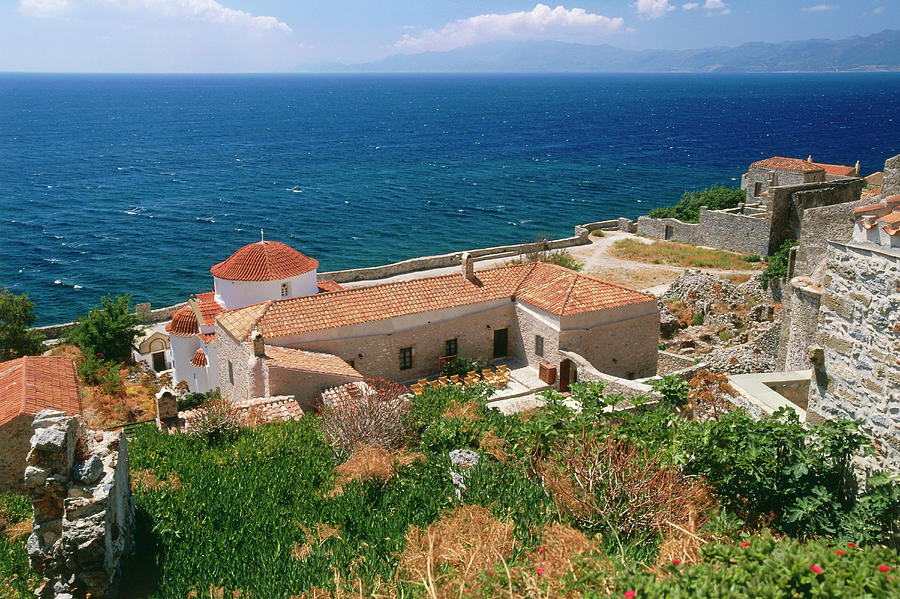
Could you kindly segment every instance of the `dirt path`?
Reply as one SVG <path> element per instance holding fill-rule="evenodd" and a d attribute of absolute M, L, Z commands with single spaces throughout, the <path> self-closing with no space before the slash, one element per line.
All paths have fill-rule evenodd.
<path fill-rule="evenodd" d="M 586 265 L 582 272 L 596 276 L 607 281 L 656 294 L 660 293 L 686 269 L 685 267 L 651 264 L 623 259 L 612 256 L 609 251 L 612 245 L 620 239 L 631 238 L 643 243 L 652 244 L 655 240 L 645 238 L 621 231 L 605 231 L 603 237 L 590 237 L 591 243 L 587 245 L 571 247 L 566 250 Z M 459 266 L 418 271 L 376 280 L 345 283 L 344 287 L 353 287 L 399 281 L 458 272 Z M 736 270 L 700 269 L 719 275 L 748 275 L 759 271 L 750 269 Z M 476 262 L 476 271 L 491 267 L 508 263 L 510 258 L 502 258 Z"/>

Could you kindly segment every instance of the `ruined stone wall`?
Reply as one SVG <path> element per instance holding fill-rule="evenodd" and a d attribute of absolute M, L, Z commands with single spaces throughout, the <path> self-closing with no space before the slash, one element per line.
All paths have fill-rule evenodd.
<path fill-rule="evenodd" d="M 900 194 L 900 155 L 897 155 L 885 161 L 882 188 L 882 197 L 887 197 L 896 194 Z"/>
<path fill-rule="evenodd" d="M 773 254 L 788 239 L 798 239 L 801 234 L 803 217 L 806 210 L 832 205 L 859 201 L 861 192 L 865 184 L 865 180 L 860 178 L 851 178 L 834 181 L 775 187 L 770 188 L 767 213 L 771 234 L 768 254 Z"/>
<path fill-rule="evenodd" d="M 705 246 L 751 255 L 766 256 L 768 249 L 770 230 L 769 225 L 764 218 L 752 217 L 726 211 L 714 211 L 703 208 L 700 212 L 699 222 L 699 244 Z"/>
<path fill-rule="evenodd" d="M 352 377 L 308 372 L 268 365 L 262 370 L 265 378 L 265 396 L 293 396 L 298 405 L 306 412 L 315 412 L 318 397 L 323 387 L 332 387 L 359 380 L 359 377 Z"/>
<path fill-rule="evenodd" d="M 898 469 L 900 463 L 900 343 L 900 251 L 866 244 L 833 242 L 829 244 L 827 265 L 818 324 L 817 347 L 810 348 L 810 356 L 815 366 L 815 382 L 810 392 L 807 417 L 816 423 L 824 418 L 848 418 L 862 421 L 862 429 L 875 439 L 882 451 L 878 465 Z"/>
<path fill-rule="evenodd" d="M 113 597 L 117 594 L 121 558 L 131 548 L 134 518 L 134 505 L 131 493 L 127 445 L 124 433 L 86 430 L 78 417 L 67 417 L 62 411 L 44 410 L 36 415 L 32 426 L 34 430 L 25 473 L 25 485 L 33 501 L 34 527 L 26 545 L 32 569 L 44 579 L 35 594 L 42 599 L 69 599 L 88 596 L 95 598 Z"/>
<path fill-rule="evenodd" d="M 30 439 L 32 434 L 31 423 L 33 419 L 30 414 L 22 414 L 0 427 L 0 493 L 10 493 L 25 494 L 23 480 L 25 458 L 30 448 Z"/>
<path fill-rule="evenodd" d="M 646 216 L 642 216 L 638 218 L 637 229 L 637 233 L 643 235 L 660 239 L 695 244 L 701 244 L 700 224 L 686 223 L 674 218 L 651 218 Z"/>
<path fill-rule="evenodd" d="M 642 378 L 656 374 L 658 362 L 659 322 L 659 313 L 656 302 L 637 304 L 603 311 L 602 317 L 610 319 L 604 322 L 578 322 L 578 316 L 586 317 L 591 315 L 581 315 L 562 317 L 559 347 L 580 354 L 601 372 L 626 379 Z"/>
<path fill-rule="evenodd" d="M 808 354 L 808 348 L 816 343 L 818 331 L 819 314 L 821 301 L 821 288 L 812 285 L 807 278 L 793 278 L 784 288 L 789 291 L 785 294 L 783 324 L 786 329 L 781 335 L 786 347 L 783 366 L 779 370 L 791 371 L 808 369 L 813 367 Z"/>

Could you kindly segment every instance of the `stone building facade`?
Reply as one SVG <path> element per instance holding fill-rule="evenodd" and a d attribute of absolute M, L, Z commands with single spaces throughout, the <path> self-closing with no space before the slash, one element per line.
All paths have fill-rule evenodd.
<path fill-rule="evenodd" d="M 222 314 L 217 319 L 216 335 L 220 353 L 219 378 L 223 394 L 235 402 L 277 391 L 271 383 L 273 369 L 281 368 L 288 358 L 269 355 L 270 345 L 305 352 L 326 366 L 303 365 L 306 382 L 295 379 L 301 393 L 308 395 L 310 387 L 331 385 L 337 377 L 377 377 L 405 381 L 435 375 L 441 359 L 451 354 L 484 360 L 513 357 L 535 366 L 542 361 L 560 363 L 560 349 L 572 349 L 609 374 L 635 378 L 655 374 L 658 338 L 658 307 L 653 297 L 548 264 L 525 264 L 474 272 L 471 263 L 464 261 L 461 273 L 351 289 L 338 292 L 255 305 Z M 283 384 L 276 389 L 281 394 L 295 394 Z M 253 349 L 257 334 L 264 352 Z"/>

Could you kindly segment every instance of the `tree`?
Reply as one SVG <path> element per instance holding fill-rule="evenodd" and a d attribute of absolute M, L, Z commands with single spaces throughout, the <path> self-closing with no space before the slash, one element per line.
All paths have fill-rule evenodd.
<path fill-rule="evenodd" d="M 84 354 L 101 355 L 106 359 L 121 362 L 129 361 L 135 339 L 141 332 L 137 326 L 141 320 L 131 310 L 131 295 L 111 297 L 107 296 L 102 298 L 100 307 L 91 309 L 86 316 L 81 317 L 66 335 L 66 340 L 79 346 Z"/>
<path fill-rule="evenodd" d="M 15 295 L 4 287 L 0 287 L 0 362 L 28 355 L 42 354 L 44 337 L 38 332 L 28 328 L 34 323 L 35 317 L 32 312 L 35 306 L 25 294 Z"/>
<path fill-rule="evenodd" d="M 719 210 L 737 207 L 739 203 L 744 202 L 746 197 L 746 192 L 738 188 L 731 188 L 719 185 L 714 185 L 708 188 L 697 191 L 685 191 L 677 205 L 652 209 L 648 216 L 655 218 L 676 218 L 684 222 L 699 222 L 700 207 L 705 206 L 711 210 Z"/>

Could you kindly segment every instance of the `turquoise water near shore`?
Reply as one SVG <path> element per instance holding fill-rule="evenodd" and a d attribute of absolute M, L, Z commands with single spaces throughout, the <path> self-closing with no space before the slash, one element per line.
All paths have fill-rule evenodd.
<path fill-rule="evenodd" d="M 749 162 L 775 154 L 848 164 L 861 160 L 864 173 L 880 170 L 884 159 L 900 151 L 900 77 L 896 74 L 773 75 L 417 75 L 127 76 L 4 74 L 0 84 L 0 283 L 35 300 L 40 325 L 70 320 L 99 302 L 100 295 L 131 292 L 136 300 L 164 306 L 211 287 L 210 267 L 266 230 L 266 238 L 283 241 L 320 260 L 320 271 L 377 265 L 421 255 L 532 240 L 539 235 L 568 236 L 576 223 L 643 214 L 654 206 L 675 202 L 683 190 L 718 183 L 736 186 Z"/>

